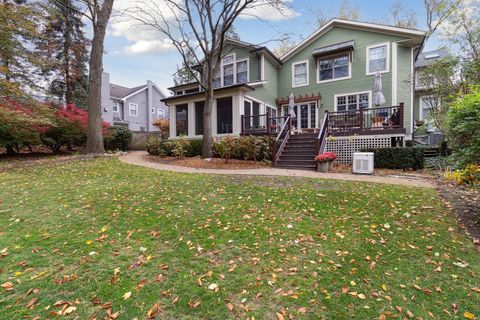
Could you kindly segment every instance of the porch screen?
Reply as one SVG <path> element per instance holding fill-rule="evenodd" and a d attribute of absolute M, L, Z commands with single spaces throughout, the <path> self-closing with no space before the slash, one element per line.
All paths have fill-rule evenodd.
<path fill-rule="evenodd" d="M 231 97 L 227 98 L 217 99 L 217 134 L 224 134 L 233 133 L 233 127 L 232 129 L 233 122 L 232 99 Z"/>
<path fill-rule="evenodd" d="M 181 105 L 177 105 L 176 108 L 176 130 L 177 136 L 186 135 L 188 135 L 188 106 L 187 104 L 183 104 Z"/>
<path fill-rule="evenodd" d="M 195 134 L 198 135 L 202 135 L 203 133 L 203 115 L 205 102 L 203 101 L 197 101 L 199 102 L 195 102 Z"/>

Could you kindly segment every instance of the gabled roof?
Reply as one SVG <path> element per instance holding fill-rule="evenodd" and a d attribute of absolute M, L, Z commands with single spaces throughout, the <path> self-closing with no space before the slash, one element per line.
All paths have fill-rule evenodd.
<path fill-rule="evenodd" d="M 305 47 L 313 42 L 320 36 L 336 26 L 341 26 L 349 28 L 368 30 L 381 33 L 402 35 L 410 38 L 414 38 L 419 45 L 421 44 L 425 36 L 426 32 L 420 30 L 404 28 L 386 25 L 346 20 L 335 18 L 330 20 L 325 24 L 281 57 L 279 58 L 283 63 Z"/>
<path fill-rule="evenodd" d="M 145 88 L 148 86 L 146 85 L 139 86 L 132 88 L 130 88 L 114 84 L 110 84 L 110 96 L 119 99 L 121 99 L 135 92 Z"/>
<path fill-rule="evenodd" d="M 450 54 L 448 50 L 444 48 L 441 48 L 436 50 L 425 52 L 423 52 L 419 54 L 416 62 L 415 63 L 415 67 L 418 68 L 424 67 L 429 65 L 439 60 L 441 60 L 449 56 L 450 56 Z"/>
<path fill-rule="evenodd" d="M 124 100 L 130 97 L 147 89 L 148 88 L 148 84 L 143 85 L 131 88 L 126 88 L 128 87 L 121 86 L 114 84 L 110 84 L 110 97 L 115 98 L 120 100 Z M 154 83 L 152 83 L 152 87 L 156 89 L 160 94 L 162 97 L 166 97 L 166 96 L 160 88 Z"/>

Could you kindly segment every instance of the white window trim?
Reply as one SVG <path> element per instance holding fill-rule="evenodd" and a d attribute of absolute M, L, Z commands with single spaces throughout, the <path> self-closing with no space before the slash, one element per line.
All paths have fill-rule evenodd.
<path fill-rule="evenodd" d="M 364 94 L 368 94 L 369 96 L 369 102 L 368 109 L 372 108 L 372 91 L 370 90 L 368 91 L 362 91 L 358 92 L 346 93 L 338 94 L 334 95 L 334 112 L 338 112 L 337 105 L 337 97 L 342 96 L 357 95 Z M 348 100 L 347 103 L 348 105 Z M 358 105 L 358 100 L 357 103 Z"/>
<path fill-rule="evenodd" d="M 120 113 L 119 108 L 119 103 L 117 102 L 115 102 L 113 107 L 112 108 L 112 112 L 115 113 Z M 115 110 L 116 107 L 116 112 Z"/>
<path fill-rule="evenodd" d="M 308 114 L 308 129 L 311 129 L 311 105 L 314 104 L 315 114 L 315 127 L 312 128 L 316 128 L 318 126 L 319 122 L 318 123 L 319 115 L 319 105 L 318 101 L 313 100 L 311 101 L 301 102 L 295 103 L 294 108 L 297 108 L 297 114 L 299 114 L 300 110 L 299 111 L 298 107 L 302 105 L 306 105 L 310 106 L 310 111 Z M 280 115 L 284 117 L 286 117 L 287 116 L 285 108 L 288 108 L 289 106 L 288 104 L 284 104 L 280 106 Z M 298 127 L 298 122 L 297 125 Z"/>
<path fill-rule="evenodd" d="M 382 71 L 379 72 L 382 73 L 389 73 L 390 71 L 390 42 L 384 42 L 386 43 L 381 43 L 372 45 L 366 47 L 366 74 L 367 76 L 376 74 L 376 71 L 372 72 L 369 72 L 369 62 L 370 64 L 369 57 L 369 50 L 373 48 L 381 47 L 382 46 L 386 46 L 387 48 L 386 66 L 386 70 Z"/>
<path fill-rule="evenodd" d="M 423 112 L 424 108 L 423 107 L 424 102 L 423 101 L 424 98 L 429 99 L 434 98 L 438 101 L 436 102 L 440 107 L 440 101 L 437 97 L 430 95 L 422 95 L 420 96 L 419 97 L 419 120 L 427 120 L 424 115 Z M 431 107 L 429 106 L 428 106 L 429 108 Z"/>
<path fill-rule="evenodd" d="M 129 116 L 139 117 L 138 116 L 138 104 L 133 103 L 129 103 Z M 136 114 L 132 114 L 132 107 L 134 107 L 136 111 Z"/>
<path fill-rule="evenodd" d="M 320 80 L 320 60 L 327 58 L 332 58 L 345 55 L 344 54 L 337 54 L 320 58 L 321 57 L 317 58 L 317 61 L 316 65 L 317 67 L 316 72 L 317 80 L 317 84 L 344 80 L 353 78 L 352 77 L 352 67 L 351 52 L 350 52 L 346 55 L 348 55 L 348 62 L 349 60 L 348 66 L 349 70 L 348 71 L 348 76 L 340 78 L 337 78 L 325 80 Z"/>
<path fill-rule="evenodd" d="M 246 83 L 248 83 L 250 81 L 249 66 L 249 58 L 245 58 L 237 61 L 236 59 L 234 63 L 235 64 L 234 69 L 235 73 L 234 74 L 234 84 L 236 84 L 238 83 L 237 74 L 237 65 L 238 63 L 246 61 L 247 63 L 247 79 Z"/>
<path fill-rule="evenodd" d="M 291 78 L 292 88 L 302 87 L 310 85 L 309 84 L 309 60 L 303 60 L 305 61 L 300 61 L 292 63 L 292 73 Z M 305 64 L 306 62 L 306 84 L 295 85 L 294 79 L 295 77 L 295 67 L 296 65 Z"/>

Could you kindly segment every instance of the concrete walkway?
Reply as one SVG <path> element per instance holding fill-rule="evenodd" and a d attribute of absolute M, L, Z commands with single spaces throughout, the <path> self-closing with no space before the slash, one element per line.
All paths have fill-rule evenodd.
<path fill-rule="evenodd" d="M 390 184 L 417 187 L 434 188 L 433 184 L 428 181 L 419 179 L 411 179 L 403 177 L 385 177 L 377 176 L 361 175 L 329 173 L 321 173 L 313 171 L 281 169 L 277 168 L 253 169 L 234 170 L 193 168 L 189 167 L 171 165 L 148 161 L 142 158 L 149 153 L 143 151 L 129 151 L 128 154 L 119 157 L 120 160 L 125 163 L 146 167 L 159 170 L 183 173 L 212 174 L 227 175 L 245 175 L 250 176 L 254 175 L 263 176 L 277 176 L 298 177 L 315 178 L 365 182 Z"/>

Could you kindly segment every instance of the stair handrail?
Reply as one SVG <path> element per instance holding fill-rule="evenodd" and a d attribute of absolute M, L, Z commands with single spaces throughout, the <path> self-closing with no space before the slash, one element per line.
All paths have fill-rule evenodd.
<path fill-rule="evenodd" d="M 328 130 L 328 124 L 329 116 L 328 112 L 326 112 L 316 140 L 316 155 L 317 155 L 324 152 L 326 148 L 326 141 Z"/>
<path fill-rule="evenodd" d="M 290 135 L 291 127 L 291 118 L 292 117 L 288 116 L 280 131 L 277 136 L 273 145 L 273 150 L 272 155 L 273 165 L 276 165 L 279 157 L 282 152 L 287 141 Z M 285 136 L 282 140 L 282 135 L 285 131 Z M 279 147 L 277 147 L 277 146 L 279 142 L 281 142 Z"/>

